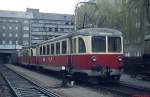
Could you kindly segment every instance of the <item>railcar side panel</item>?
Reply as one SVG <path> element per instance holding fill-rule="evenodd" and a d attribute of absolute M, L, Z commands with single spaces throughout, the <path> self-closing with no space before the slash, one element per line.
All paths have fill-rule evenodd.
<path fill-rule="evenodd" d="M 119 55 L 117 54 L 115 55 L 114 53 L 113 55 L 109 54 L 106 54 L 102 55 L 104 54 L 100 55 L 92 55 L 88 54 L 90 55 L 73 55 L 72 58 L 72 63 L 74 68 L 77 69 L 91 69 L 92 65 L 100 65 L 105 68 L 108 67 L 114 69 L 119 69 L 121 67 L 122 63 L 123 62 L 121 62 L 117 59 L 123 56 L 120 54 Z M 91 57 L 94 56 L 96 57 L 96 61 L 94 62 L 92 62 Z"/>

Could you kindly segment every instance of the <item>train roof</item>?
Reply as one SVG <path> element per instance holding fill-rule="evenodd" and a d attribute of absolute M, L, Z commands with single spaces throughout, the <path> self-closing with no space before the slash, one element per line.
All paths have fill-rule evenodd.
<path fill-rule="evenodd" d="M 107 35 L 110 36 L 108 35 L 115 36 L 121 36 L 122 34 L 123 33 L 119 31 L 114 29 L 106 28 L 85 28 L 87 29 L 82 29 L 72 33 L 65 35 L 54 38 L 46 41 L 44 41 L 35 45 L 35 46 L 38 45 L 45 43 L 46 43 L 59 40 L 66 38 L 68 38 L 72 36 L 82 35 L 83 36 L 89 36 L 87 35 L 92 36 L 102 35 L 101 36 Z"/>
<path fill-rule="evenodd" d="M 122 35 L 122 32 L 119 31 L 114 29 L 106 28 L 86 28 L 88 29 L 83 29 L 79 30 L 75 33 L 72 34 L 76 34 L 79 35 L 77 34 L 84 35 L 89 35 L 93 36 L 98 35 Z"/>

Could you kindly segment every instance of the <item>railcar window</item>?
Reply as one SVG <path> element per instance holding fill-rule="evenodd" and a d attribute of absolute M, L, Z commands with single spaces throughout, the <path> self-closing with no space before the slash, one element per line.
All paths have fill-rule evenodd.
<path fill-rule="evenodd" d="M 106 52 L 106 37 L 102 36 L 93 36 L 92 39 L 92 51 L 95 52 Z"/>
<path fill-rule="evenodd" d="M 33 56 L 33 50 L 31 48 L 31 56 Z"/>
<path fill-rule="evenodd" d="M 36 47 L 36 54 L 39 55 L 39 49 L 40 48 Z"/>
<path fill-rule="evenodd" d="M 40 46 L 40 55 L 42 55 L 42 46 Z"/>
<path fill-rule="evenodd" d="M 51 44 L 51 54 L 54 54 L 54 44 Z"/>
<path fill-rule="evenodd" d="M 67 52 L 67 42 L 66 41 L 62 41 L 62 54 L 66 54 Z"/>
<path fill-rule="evenodd" d="M 119 37 L 108 37 L 108 52 L 120 52 L 121 50 L 121 38 Z"/>
<path fill-rule="evenodd" d="M 85 53 L 86 51 L 85 43 L 83 39 L 80 37 L 79 36 L 78 41 L 79 53 Z"/>
<path fill-rule="evenodd" d="M 46 53 L 46 48 L 47 47 L 43 46 L 43 55 L 47 54 Z"/>
<path fill-rule="evenodd" d="M 49 56 L 50 52 L 50 45 L 47 45 L 47 53 Z"/>
<path fill-rule="evenodd" d="M 56 45 L 56 54 L 60 54 L 60 42 L 57 42 Z"/>

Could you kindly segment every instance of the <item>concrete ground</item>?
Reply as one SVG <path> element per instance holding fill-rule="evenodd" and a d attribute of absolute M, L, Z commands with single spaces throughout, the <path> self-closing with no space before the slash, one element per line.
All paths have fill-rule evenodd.
<path fill-rule="evenodd" d="M 132 78 L 131 76 L 126 74 L 122 74 L 120 81 L 124 82 L 125 83 L 137 86 L 145 88 L 149 88 L 150 90 L 150 81 L 146 81 L 139 79 L 141 78 L 135 77 L 137 78 Z"/>
<path fill-rule="evenodd" d="M 15 70 L 15 71 L 20 73 L 28 77 L 34 81 L 38 84 L 44 87 L 54 91 L 55 92 L 59 94 L 63 97 L 116 97 L 116 96 L 108 92 L 105 92 L 100 90 L 96 90 L 89 88 L 82 87 L 78 86 L 75 86 L 71 88 L 65 88 L 61 87 L 61 83 L 62 81 L 56 78 L 49 76 L 44 75 L 39 73 L 28 70 L 20 67 L 9 64 L 7 64 L 5 65 L 11 69 Z M 150 82 L 141 80 L 137 78 L 131 78 L 130 75 L 124 74 L 122 74 L 120 81 L 125 83 L 128 84 L 129 84 L 142 87 L 146 88 L 145 87 L 150 89 Z"/>
<path fill-rule="evenodd" d="M 9 64 L 7 64 L 5 65 L 11 69 L 15 70 L 15 71 L 24 75 L 36 82 L 38 84 L 45 87 L 46 88 L 51 90 L 57 93 L 63 97 L 116 97 L 116 95 L 114 95 L 109 92 L 105 92 L 102 90 L 95 90 L 90 88 L 78 86 L 75 86 L 71 88 L 65 88 L 61 87 L 61 83 L 62 81 L 53 77 L 44 75 L 42 74 L 36 73 L 38 72 L 33 72 L 29 70 L 16 66 Z"/>

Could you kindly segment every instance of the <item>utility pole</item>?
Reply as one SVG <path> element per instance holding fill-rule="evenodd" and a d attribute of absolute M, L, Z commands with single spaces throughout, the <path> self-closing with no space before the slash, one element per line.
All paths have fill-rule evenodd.
<path fill-rule="evenodd" d="M 150 25 L 150 0 L 146 0 L 146 7 L 147 19 L 147 20 Z"/>
<path fill-rule="evenodd" d="M 75 18 L 74 16 L 75 20 L 75 30 L 78 30 L 78 17 L 77 19 L 78 13 L 77 15 L 78 11 L 77 13 L 79 7 L 81 7 L 79 6 L 84 4 L 91 5 L 96 5 L 96 2 L 91 2 L 87 1 L 89 2 L 78 2 L 75 7 Z M 84 28 L 84 24 L 86 16 L 85 17 L 86 13 L 84 16 L 83 25 Z"/>

